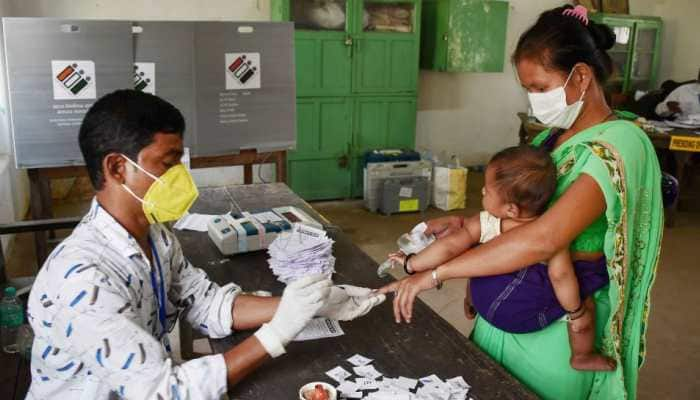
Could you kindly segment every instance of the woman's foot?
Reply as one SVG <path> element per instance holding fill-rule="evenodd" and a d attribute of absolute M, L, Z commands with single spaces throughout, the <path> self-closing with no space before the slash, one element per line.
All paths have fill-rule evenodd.
<path fill-rule="evenodd" d="M 595 353 L 590 354 L 576 355 L 571 357 L 571 364 L 572 368 L 582 371 L 614 371 L 616 368 L 616 362 L 611 358 Z"/>

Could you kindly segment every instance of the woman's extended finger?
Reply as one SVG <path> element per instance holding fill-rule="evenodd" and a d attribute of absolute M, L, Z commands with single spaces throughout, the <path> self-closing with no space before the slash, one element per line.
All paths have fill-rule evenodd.
<path fill-rule="evenodd" d="M 395 320 L 397 324 L 401 322 L 401 317 L 399 303 L 400 292 L 400 288 L 397 288 L 397 290 L 394 294 L 393 303 L 393 309 Z"/>
<path fill-rule="evenodd" d="M 395 292 L 398 288 L 401 282 L 402 281 L 395 281 L 382 287 L 377 290 L 377 293 L 382 294 L 387 294 L 393 292 Z"/>
<path fill-rule="evenodd" d="M 412 322 L 411 321 L 411 310 L 410 308 L 413 302 L 412 300 L 415 296 L 415 290 L 412 284 L 408 286 L 406 290 L 401 293 L 400 308 L 402 318 L 408 323 Z"/>

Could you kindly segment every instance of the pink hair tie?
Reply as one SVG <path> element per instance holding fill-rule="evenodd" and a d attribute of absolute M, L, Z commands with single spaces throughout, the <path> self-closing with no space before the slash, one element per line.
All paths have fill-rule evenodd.
<path fill-rule="evenodd" d="M 567 9 L 563 11 L 563 15 L 567 16 L 571 16 L 580 20 L 584 25 L 588 26 L 589 21 L 588 18 L 588 10 L 584 6 L 580 5 L 576 5 L 573 9 Z"/>

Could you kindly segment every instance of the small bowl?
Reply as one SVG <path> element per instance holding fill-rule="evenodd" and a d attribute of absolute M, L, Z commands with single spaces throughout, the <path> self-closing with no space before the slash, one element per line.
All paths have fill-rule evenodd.
<path fill-rule="evenodd" d="M 299 391 L 299 400 L 306 400 L 303 395 L 304 392 L 314 389 L 316 385 L 322 385 L 324 389 L 328 391 L 329 396 L 329 400 L 337 400 L 337 392 L 335 388 L 329 384 L 325 382 L 311 382 L 301 387 Z"/>

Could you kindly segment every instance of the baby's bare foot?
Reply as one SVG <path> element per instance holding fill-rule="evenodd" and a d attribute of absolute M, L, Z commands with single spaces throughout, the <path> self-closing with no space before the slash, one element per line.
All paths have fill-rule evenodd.
<path fill-rule="evenodd" d="M 572 368 L 582 371 L 614 371 L 616 368 L 616 362 L 610 358 L 599 354 L 591 353 L 593 354 L 577 355 L 571 357 L 571 364 Z"/>

